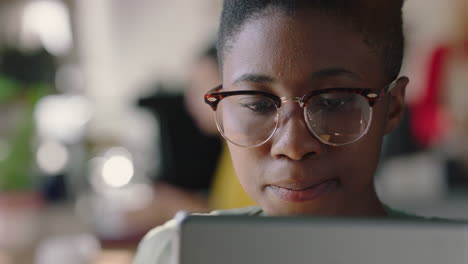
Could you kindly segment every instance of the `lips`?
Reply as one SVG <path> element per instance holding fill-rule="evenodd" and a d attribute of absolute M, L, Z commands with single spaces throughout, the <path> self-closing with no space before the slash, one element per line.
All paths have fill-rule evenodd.
<path fill-rule="evenodd" d="M 296 203 L 309 201 L 317 199 L 321 197 L 321 196 L 334 190 L 338 187 L 339 183 L 338 179 L 330 179 L 311 185 L 295 183 L 297 184 L 284 183 L 268 185 L 267 187 L 274 195 L 283 200 Z"/>

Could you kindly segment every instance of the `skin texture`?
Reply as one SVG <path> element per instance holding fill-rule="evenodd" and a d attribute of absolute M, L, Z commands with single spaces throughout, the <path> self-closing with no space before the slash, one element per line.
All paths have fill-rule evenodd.
<path fill-rule="evenodd" d="M 377 165 L 383 136 L 394 129 L 402 118 L 405 88 L 408 82 L 408 78 L 402 78 L 388 96 L 374 106 L 374 116 L 369 132 L 362 139 L 352 144 L 336 147 L 321 144 L 308 130 L 304 120 L 302 110 L 298 104 L 290 103 L 283 105 L 280 111 L 279 127 L 272 139 L 262 146 L 254 148 L 243 148 L 230 144 L 229 146 L 235 168 L 241 183 L 248 193 L 263 209 L 269 215 L 313 215 L 336 216 L 384 216 L 385 212 L 374 190 L 373 178 Z M 383 88 L 388 84 L 379 55 L 363 42 L 361 36 L 344 23 L 335 18 L 331 18 L 320 14 L 313 10 L 305 10 L 288 17 L 277 10 L 273 9 L 246 22 L 231 41 L 229 50 L 224 54 L 223 81 L 224 89 L 228 91 L 241 90 L 259 90 L 286 97 L 301 96 L 311 90 L 338 87 L 365 88 Z M 333 184 L 321 188 L 317 197 L 298 201 L 287 201 L 278 194 L 278 189 L 303 190 L 327 180 L 334 180 Z M 244 78 L 255 74 L 255 78 Z"/>

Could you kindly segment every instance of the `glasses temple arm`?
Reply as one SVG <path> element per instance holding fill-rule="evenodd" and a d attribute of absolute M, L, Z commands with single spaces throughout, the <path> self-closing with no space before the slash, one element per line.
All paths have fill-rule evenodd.
<path fill-rule="evenodd" d="M 396 79 L 388 85 L 386 86 L 384 90 L 385 90 L 385 93 L 389 93 L 390 92 L 397 86 L 397 83 L 399 79 L 400 78 Z"/>

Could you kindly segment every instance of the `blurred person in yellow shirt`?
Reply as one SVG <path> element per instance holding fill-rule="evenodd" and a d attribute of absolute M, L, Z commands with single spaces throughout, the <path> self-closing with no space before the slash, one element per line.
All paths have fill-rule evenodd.
<path fill-rule="evenodd" d="M 214 86 L 221 82 L 220 74 L 218 66 L 216 47 L 213 45 L 207 49 L 194 65 L 191 76 L 189 85 L 185 95 L 185 103 L 188 110 L 199 128 L 207 134 L 212 135 L 218 135 L 218 131 L 215 124 L 211 108 L 201 100 L 208 87 Z M 245 192 L 241 186 L 236 176 L 232 163 L 229 151 L 226 144 L 224 142 L 218 165 L 212 180 L 212 186 L 210 191 L 209 202 L 211 209 L 228 209 L 237 208 L 254 205 L 253 201 Z"/>
<path fill-rule="evenodd" d="M 214 45 L 206 49 L 196 60 L 193 64 L 189 78 L 189 82 L 184 93 L 183 97 L 163 94 L 159 92 L 151 99 L 143 99 L 139 104 L 156 112 L 162 127 L 160 133 L 162 148 L 161 156 L 162 170 L 154 180 L 155 198 L 151 205 L 144 209 L 129 213 L 127 217 L 130 225 L 141 231 L 145 230 L 168 220 L 181 210 L 192 212 L 205 212 L 218 209 L 231 209 L 254 205 L 253 201 L 242 188 L 235 173 L 228 148 L 219 135 L 210 107 L 203 102 L 203 96 L 206 90 L 220 82 L 220 75 L 217 60 L 217 52 Z"/>

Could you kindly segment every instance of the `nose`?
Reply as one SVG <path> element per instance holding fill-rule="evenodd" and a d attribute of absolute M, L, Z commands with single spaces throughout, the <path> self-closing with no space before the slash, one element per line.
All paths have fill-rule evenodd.
<path fill-rule="evenodd" d="M 272 139 L 271 154 L 275 159 L 279 159 L 286 158 L 292 160 L 298 161 L 310 156 L 314 156 L 323 152 L 325 145 L 315 138 L 308 128 L 303 115 L 303 111 L 301 107 L 294 103 L 283 105 L 280 112 L 278 129 Z"/>

